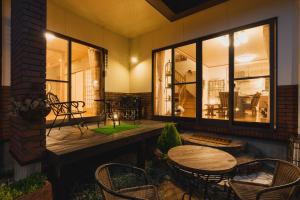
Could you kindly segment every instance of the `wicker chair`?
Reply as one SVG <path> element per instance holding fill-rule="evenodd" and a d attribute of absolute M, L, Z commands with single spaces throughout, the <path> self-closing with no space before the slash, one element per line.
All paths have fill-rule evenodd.
<path fill-rule="evenodd" d="M 230 180 L 229 184 L 232 190 L 239 199 L 244 200 L 290 200 L 293 196 L 295 192 L 295 186 L 300 183 L 300 169 L 296 166 L 288 162 L 280 160 L 272 159 L 263 159 L 259 160 L 252 161 L 241 165 L 240 164 L 238 169 L 241 168 L 245 169 L 245 167 L 250 166 L 256 164 L 262 165 L 262 163 L 270 163 L 270 162 L 275 164 L 275 166 L 272 183 L 270 185 L 258 184 L 258 183 Z"/>
<path fill-rule="evenodd" d="M 111 163 L 109 164 L 104 164 L 97 168 L 95 175 L 97 181 L 101 189 L 103 199 L 108 200 L 123 200 L 127 199 L 134 200 L 159 200 L 157 189 L 154 185 L 148 185 L 148 182 L 145 171 L 139 168 L 132 166 L 123 164 L 115 163 Z M 116 186 L 112 178 L 112 173 L 115 171 L 125 171 L 129 173 L 134 174 L 139 177 L 143 179 L 142 181 L 144 185 L 131 187 L 126 186 L 121 188 Z"/>

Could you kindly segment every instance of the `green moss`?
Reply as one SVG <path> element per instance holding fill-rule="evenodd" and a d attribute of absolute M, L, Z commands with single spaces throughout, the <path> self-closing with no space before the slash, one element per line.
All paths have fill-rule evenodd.
<path fill-rule="evenodd" d="M 121 123 L 120 125 L 116 125 L 114 129 L 114 126 L 112 125 L 110 125 L 94 129 L 92 130 L 95 131 L 97 133 L 108 135 L 110 135 L 124 131 L 134 129 L 140 127 L 140 126 L 135 124 L 131 124 Z"/>
<path fill-rule="evenodd" d="M 13 200 L 17 198 L 26 194 L 34 192 L 43 187 L 45 183 L 46 179 L 46 177 L 41 174 L 37 173 L 38 174 L 34 174 L 24 179 L 14 183 L 7 185 L 6 184 L 0 185 L 0 199 L 3 200 Z"/>
<path fill-rule="evenodd" d="M 159 149 L 165 154 L 169 151 L 168 150 L 172 148 L 177 146 L 182 145 L 182 143 L 180 135 L 174 123 L 168 123 L 164 128 L 162 131 L 162 132 L 158 139 L 157 144 Z"/>

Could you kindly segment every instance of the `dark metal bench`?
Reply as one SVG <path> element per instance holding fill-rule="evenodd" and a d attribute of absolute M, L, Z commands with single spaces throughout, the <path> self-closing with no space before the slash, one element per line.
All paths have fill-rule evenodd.
<path fill-rule="evenodd" d="M 80 106 L 82 109 L 85 105 L 86 104 L 82 101 L 78 101 L 60 102 L 60 101 L 57 95 L 54 94 L 49 92 L 48 94 L 47 92 L 47 100 L 50 106 L 53 113 L 54 113 L 55 117 L 53 121 L 47 134 L 48 137 L 50 133 L 55 124 L 57 117 L 63 116 L 63 120 L 57 125 L 60 129 L 62 125 L 67 117 L 70 119 L 74 119 L 74 120 L 80 131 L 82 135 L 83 133 L 81 128 L 85 125 L 88 130 L 87 126 L 84 122 L 84 118 L 83 120 L 82 114 L 86 112 L 87 111 L 83 111 L 79 110 Z M 79 118 L 75 118 L 75 115 L 79 115 Z"/>

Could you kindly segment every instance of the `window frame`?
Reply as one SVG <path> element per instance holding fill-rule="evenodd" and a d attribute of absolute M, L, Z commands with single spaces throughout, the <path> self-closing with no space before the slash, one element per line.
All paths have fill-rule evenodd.
<path fill-rule="evenodd" d="M 98 50 L 103 52 L 103 60 L 105 61 L 108 54 L 108 50 L 104 48 L 98 46 L 81 40 L 76 39 L 72 37 L 61 34 L 50 30 L 47 30 L 44 32 L 53 34 L 56 37 L 63 40 L 67 41 L 68 49 L 68 59 L 67 57 L 68 65 L 67 64 L 68 71 L 67 80 L 54 80 L 45 78 L 45 83 L 50 82 L 56 82 L 63 83 L 67 84 L 67 101 L 71 101 L 72 95 L 72 47 L 72 43 L 76 43 L 90 47 Z M 87 117 L 82 117 L 85 119 L 95 120 L 99 117 L 97 116 L 91 116 Z M 104 78 L 100 80 L 104 80 L 100 83 L 99 81 L 99 84 L 103 84 L 103 88 L 105 88 L 105 83 Z M 67 125 L 69 121 L 70 123 L 70 116 L 68 120 L 67 118 Z M 47 122 L 51 122 L 53 120 L 47 120 Z M 101 78 L 101 70 L 99 76 Z M 105 99 L 105 94 L 104 97 Z"/>
<path fill-rule="evenodd" d="M 199 125 L 213 125 L 219 127 L 232 127 L 245 126 L 259 128 L 276 130 L 276 121 L 277 111 L 276 107 L 277 101 L 277 94 L 276 92 L 278 87 L 277 60 L 277 39 L 278 32 L 277 27 L 277 17 L 268 19 L 231 29 L 211 34 L 176 44 L 152 50 L 152 115 L 154 119 L 172 121 L 182 121 L 195 122 Z M 269 47 L 270 53 L 269 59 L 270 81 L 270 123 L 252 122 L 248 122 L 234 121 L 233 117 L 234 93 L 234 44 L 233 46 L 234 33 L 239 31 L 257 27 L 264 25 L 269 25 L 270 29 Z M 172 49 L 172 70 L 174 67 L 174 52 L 175 48 L 186 45 L 196 43 L 196 88 L 197 86 L 196 95 L 196 118 L 190 118 L 174 116 L 174 112 L 172 109 L 172 116 L 159 116 L 154 114 L 154 94 L 155 90 L 154 81 L 154 65 L 155 53 L 167 49 Z M 207 119 L 202 117 L 202 51 L 203 41 L 221 36 L 228 34 L 230 43 L 229 47 L 229 116 L 229 120 L 221 120 Z M 174 108 L 174 102 L 172 99 L 172 105 Z"/>

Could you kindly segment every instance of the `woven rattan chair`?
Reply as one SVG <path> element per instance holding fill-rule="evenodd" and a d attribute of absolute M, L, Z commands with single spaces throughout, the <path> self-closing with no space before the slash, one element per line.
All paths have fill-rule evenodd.
<path fill-rule="evenodd" d="M 139 168 L 132 166 L 123 164 L 115 163 L 111 163 L 109 164 L 104 164 L 97 168 L 95 175 L 97 181 L 101 189 L 103 199 L 108 200 L 128 200 L 126 199 L 135 200 L 159 200 L 157 189 L 154 185 L 148 185 L 148 182 L 145 171 Z M 112 178 L 112 173 L 115 171 L 125 171 L 129 174 L 134 174 L 141 179 L 142 179 L 143 185 L 136 186 L 132 187 L 126 186 L 121 188 L 115 184 Z"/>
<path fill-rule="evenodd" d="M 269 185 L 260 184 L 251 182 L 247 182 L 232 180 L 229 183 L 232 190 L 239 199 L 244 200 L 290 200 L 293 196 L 295 192 L 295 186 L 300 183 L 300 169 L 296 166 L 288 162 L 280 160 L 272 159 L 260 159 L 262 160 L 257 160 L 240 165 L 239 168 L 245 169 L 246 166 L 250 166 L 254 164 L 258 164 L 262 165 L 262 163 L 275 163 L 275 168 L 272 183 Z"/>

